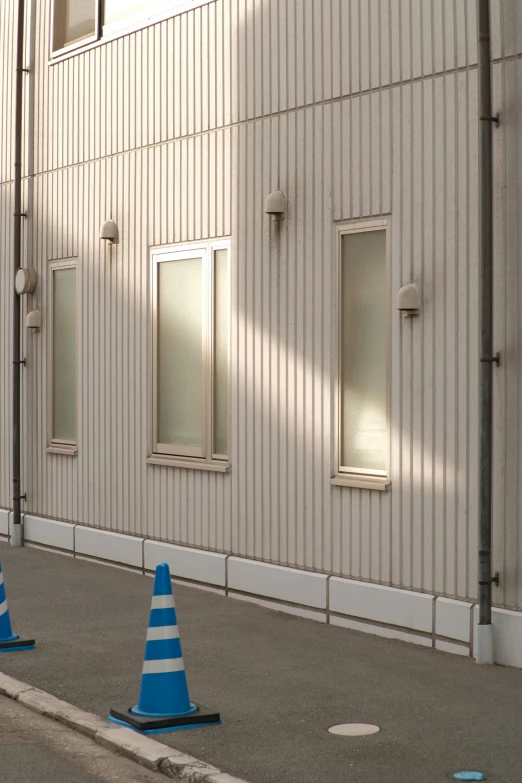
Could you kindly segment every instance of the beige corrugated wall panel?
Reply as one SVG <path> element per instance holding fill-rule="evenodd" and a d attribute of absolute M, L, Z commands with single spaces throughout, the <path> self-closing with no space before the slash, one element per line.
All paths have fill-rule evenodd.
<path fill-rule="evenodd" d="M 441 0 L 435 3 L 400 0 L 217 0 L 48 67 L 50 0 L 37 6 L 39 73 L 36 95 L 41 119 L 44 108 L 49 114 L 38 140 L 37 168 L 43 171 L 208 130 L 234 122 L 241 122 L 369 90 L 476 63 L 475 0 Z"/>
<path fill-rule="evenodd" d="M 522 54 L 522 11 L 518 0 L 491 0 L 491 23 L 492 45 L 492 56 L 494 60 L 511 57 Z"/>
<path fill-rule="evenodd" d="M 13 150 L 14 96 L 15 74 L 14 70 L 16 29 L 16 15 L 17 3 L 13 0 L 0 0 L 0 507 L 9 507 L 11 494 L 11 336 L 11 322 L 13 279 L 12 271 L 13 177 Z"/>
<path fill-rule="evenodd" d="M 243 176 L 238 182 L 241 268 L 238 283 L 239 364 L 245 368 L 238 392 L 238 483 L 243 492 L 239 500 L 237 551 L 245 555 L 450 594 L 472 595 L 475 578 L 473 527 L 477 521 L 476 492 L 468 499 L 465 489 L 477 451 L 476 408 L 472 392 L 477 383 L 477 366 L 469 359 L 477 350 L 477 282 L 476 247 L 470 240 L 470 221 L 476 226 L 475 180 L 462 175 L 476 163 L 476 142 L 471 133 L 476 112 L 476 74 L 461 74 L 395 89 L 391 94 L 356 98 L 339 106 L 309 109 L 290 114 L 275 144 L 265 122 L 240 127 L 238 155 Z M 333 375 L 330 315 L 334 310 L 332 278 L 333 244 L 332 220 L 378 215 L 382 211 L 392 212 L 392 297 L 401 284 L 415 278 L 425 291 L 424 317 L 416 322 L 404 321 L 392 310 L 392 492 L 386 495 L 357 490 L 329 489 Z M 283 186 L 288 199 L 288 215 L 278 232 L 278 246 L 267 255 L 274 242 L 260 213 L 266 188 L 265 173 L 279 153 L 276 143 L 286 145 L 285 180 L 275 177 L 270 187 Z M 281 397 L 272 362 L 270 310 L 266 306 L 267 289 L 271 305 L 284 297 L 288 333 L 285 344 L 286 399 Z M 290 499 L 287 515 L 274 501 L 269 466 L 272 461 Z M 282 459 L 271 443 L 274 410 L 278 410 L 287 450 Z M 280 280 L 288 268 L 288 286 L 270 279 L 275 258 Z M 457 198 L 464 214 L 455 219 Z M 341 198 L 334 204 L 328 200 L 332 192 Z M 462 412 L 463 399 L 471 398 L 471 404 Z M 381 128 L 373 138 L 368 128 Z M 281 402 L 287 407 L 281 420 Z M 380 158 L 389 158 L 380 169 Z"/>
<path fill-rule="evenodd" d="M 500 126 L 493 129 L 494 159 L 494 350 L 501 353 L 500 368 L 493 367 L 494 389 L 494 427 L 493 570 L 500 571 L 500 588 L 494 588 L 493 601 L 503 606 L 519 608 L 522 604 L 522 537 L 519 532 L 522 509 L 521 479 L 522 475 L 521 441 L 522 433 L 522 400 L 521 345 L 522 323 L 520 304 L 522 293 L 522 277 L 520 270 L 522 243 L 522 59 L 522 10 L 519 3 L 495 3 L 493 50 L 496 61 L 493 67 L 493 111 L 500 111 Z"/>
<path fill-rule="evenodd" d="M 15 75 L 14 67 L 16 46 L 16 24 L 17 2 L 13 0 L 0 0 L 0 184 L 9 181 L 13 178 L 13 134 L 14 112 Z"/>
<path fill-rule="evenodd" d="M 476 262 L 465 216 L 454 223 L 458 184 L 463 214 L 476 221 L 471 181 L 465 186 L 458 170 L 477 154 L 471 133 L 463 147 L 456 129 L 470 131 L 476 107 L 476 75 L 464 73 L 348 100 L 339 105 L 312 107 L 225 131 L 126 154 L 42 177 L 47 259 L 78 252 L 80 273 L 79 454 L 75 459 L 42 453 L 38 513 L 293 565 L 463 596 L 474 588 L 473 558 L 465 544 L 454 556 L 457 541 L 471 543 L 476 500 L 459 498 L 476 451 L 476 405 L 459 416 L 459 406 L 476 385 L 476 370 L 468 359 L 458 362 L 457 349 L 467 357 L 476 350 Z M 207 237 L 201 230 L 214 222 L 212 235 L 231 234 L 231 194 L 238 187 L 233 278 L 237 275 L 232 348 L 233 477 L 147 466 L 148 266 L 147 246 Z M 392 295 L 411 277 L 423 286 L 425 302 L 422 320 L 404 322 L 392 309 L 392 493 L 330 488 L 333 390 L 334 239 L 332 219 L 365 217 L 391 211 Z M 265 194 L 278 185 L 288 195 L 288 214 L 283 224 L 271 224 L 262 212 Z M 77 240 L 66 246 L 59 204 L 75 191 L 79 195 Z M 122 234 L 120 244 L 108 249 L 96 239 L 99 224 L 111 215 Z M 226 157 L 234 162 L 234 182 L 223 175 Z M 204 174 L 198 160 L 206 148 L 209 162 Z M 215 218 L 209 214 L 211 202 L 218 206 Z M 46 366 L 44 338 L 41 366 Z M 207 188 L 217 195 L 203 198 Z"/>
<path fill-rule="evenodd" d="M 9 507 L 11 495 L 11 389 L 11 355 L 12 325 L 11 321 L 13 276 L 12 271 L 12 242 L 13 186 L 9 183 L 0 184 L 0 305 L 0 365 L 1 369 L 0 382 L 0 507 Z"/>
<path fill-rule="evenodd" d="M 48 66 L 49 2 L 37 5 L 34 212 L 27 221 L 40 282 L 32 303 L 43 311 L 43 330 L 29 337 L 25 395 L 30 409 L 24 470 L 30 510 L 43 515 L 316 570 L 467 598 L 476 596 L 478 406 L 477 100 L 475 0 L 424 2 L 365 0 L 221 0 Z M 146 465 L 149 442 L 149 247 L 226 235 L 232 237 L 231 390 L 231 474 L 225 475 Z M 391 492 L 378 492 L 332 487 L 336 332 L 335 221 L 391 215 Z M 78 457 L 47 454 L 49 260 L 78 257 Z M 404 321 L 393 307 L 399 286 L 414 279 L 424 292 L 421 318 Z M 281 187 L 288 201 L 285 221 L 271 222 L 262 209 L 267 193 Z M 512 193 L 517 175 L 515 129 L 505 133 L 505 165 Z M 99 227 L 109 217 L 117 222 L 121 241 L 111 249 L 98 239 Z M 9 390 L 3 378 L 0 384 L 2 425 L 10 420 Z M 519 329 L 510 279 L 504 290 L 513 330 Z M 517 64 L 505 62 L 500 82 L 513 86 Z M 517 492 L 509 498 L 512 542 L 515 538 Z M 0 505 L 9 503 L 8 477 L 0 474 Z M 504 398 L 513 406 L 518 379 L 505 384 Z M 8 187 L 2 188 L 2 226 L 7 219 Z M 515 263 L 517 243 L 512 239 L 506 265 Z M 0 445 L 0 458 L 7 464 L 8 446 Z M 503 437 L 515 440 L 510 420 Z M 7 353 L 7 322 L 0 342 Z"/>
<path fill-rule="evenodd" d="M 27 477 L 36 513 L 172 540 L 188 538 L 187 543 L 224 549 L 221 517 L 217 533 L 214 519 L 207 524 L 208 515 L 227 503 L 222 485 L 229 478 L 182 471 L 180 492 L 187 492 L 186 505 L 178 508 L 179 494 L 172 491 L 173 470 L 145 466 L 148 444 L 147 426 L 149 339 L 148 322 L 149 246 L 178 242 L 173 215 L 186 212 L 185 241 L 209 237 L 201 228 L 209 225 L 209 201 L 202 198 L 202 189 L 208 190 L 209 170 L 194 178 L 195 165 L 183 167 L 176 193 L 167 184 L 176 181 L 175 169 L 180 157 L 177 148 L 194 142 L 182 141 L 58 171 L 38 178 L 36 201 L 39 207 L 34 229 L 39 235 L 37 267 L 41 282 L 32 302 L 43 311 L 44 322 L 37 354 L 27 377 L 41 396 L 37 406 L 44 414 L 35 421 L 38 438 L 38 465 L 33 465 L 33 474 Z M 78 257 L 78 457 L 45 454 L 47 390 L 48 312 L 48 260 L 67 257 Z M 231 234 L 230 195 L 230 156 L 231 132 L 224 129 L 203 140 L 214 149 L 214 181 L 219 182 L 219 235 Z M 122 241 L 110 249 L 97 239 L 101 223 L 110 216 L 117 223 Z M 185 193 L 192 192 L 192 207 L 187 206 Z"/>

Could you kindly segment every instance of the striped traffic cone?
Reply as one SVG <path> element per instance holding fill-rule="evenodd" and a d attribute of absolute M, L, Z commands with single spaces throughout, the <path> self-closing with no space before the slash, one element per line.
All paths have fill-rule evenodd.
<path fill-rule="evenodd" d="M 138 705 L 130 708 L 110 709 L 109 722 L 123 725 L 146 734 L 157 733 L 205 726 L 221 723 L 219 713 L 210 711 L 197 706 L 190 701 L 183 660 L 170 574 L 168 564 L 164 563 L 157 566 L 156 571 Z"/>
<path fill-rule="evenodd" d="M 0 652 L 21 651 L 35 649 L 35 639 L 23 639 L 13 632 L 7 602 L 2 568 L 0 562 Z"/>

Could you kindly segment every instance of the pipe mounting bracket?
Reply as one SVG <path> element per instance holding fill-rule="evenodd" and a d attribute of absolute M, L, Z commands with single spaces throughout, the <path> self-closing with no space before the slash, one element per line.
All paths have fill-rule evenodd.
<path fill-rule="evenodd" d="M 480 360 L 481 363 L 495 363 L 498 368 L 500 365 L 500 353 L 498 352 L 492 357 L 481 357 Z"/>
<path fill-rule="evenodd" d="M 498 128 L 500 121 L 500 116 L 498 112 L 495 116 L 489 116 L 491 117 L 483 116 L 485 117 L 480 117 L 480 121 L 484 121 L 493 123 L 497 125 Z"/>
<path fill-rule="evenodd" d="M 486 580 L 479 580 L 478 584 L 480 585 L 484 585 L 495 584 L 498 588 L 499 584 L 499 579 L 500 581 L 499 573 L 497 570 L 494 575 L 490 579 Z"/>

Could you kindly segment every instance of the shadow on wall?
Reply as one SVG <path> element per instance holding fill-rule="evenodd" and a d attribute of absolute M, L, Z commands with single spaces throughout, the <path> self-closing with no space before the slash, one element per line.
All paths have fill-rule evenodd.
<path fill-rule="evenodd" d="M 179 88 L 171 78 L 178 52 L 166 57 L 138 93 L 140 65 L 120 73 L 124 155 L 112 155 L 117 126 L 110 122 L 111 89 L 98 72 L 73 117 L 62 144 L 70 145 L 79 121 L 89 116 L 91 95 L 98 96 L 92 126 L 107 129 L 92 144 L 87 135 L 82 149 L 100 153 L 97 159 L 38 178 L 33 233 L 42 285 L 37 296 L 46 323 L 46 274 L 48 259 L 79 257 L 79 458 L 44 457 L 47 359 L 44 332 L 28 348 L 37 382 L 31 384 L 32 438 L 38 445 L 27 473 L 29 498 L 36 498 L 37 513 L 306 568 L 466 597 L 475 595 L 476 514 L 473 472 L 474 423 L 462 403 L 472 396 L 472 374 L 466 369 L 461 389 L 451 384 L 449 367 L 457 364 L 449 309 L 442 300 L 444 287 L 461 265 L 475 287 L 467 243 L 453 266 L 455 241 L 435 229 L 433 212 L 455 214 L 457 195 L 430 169 L 440 164 L 433 140 L 425 138 L 426 152 L 409 149 L 413 85 L 395 86 L 386 98 L 358 94 L 333 103 L 335 80 L 317 79 L 330 94 L 315 92 L 310 52 L 316 52 L 315 63 L 327 62 L 319 29 L 296 3 L 260 0 L 245 14 L 243 4 L 221 1 L 183 16 L 188 20 L 230 9 L 222 19 L 232 25 L 230 60 L 221 46 L 225 65 L 193 73 L 201 103 L 180 118 L 174 99 L 180 89 L 189 104 L 188 75 Z M 227 477 L 144 465 L 149 446 L 149 247 L 225 235 L 233 237 L 231 364 L 232 472 Z M 403 323 L 393 308 L 391 312 L 391 493 L 330 487 L 334 468 L 334 411 L 337 279 L 333 221 L 376 215 L 391 211 L 391 298 L 413 269 L 423 280 L 424 310 L 419 323 Z M 264 214 L 265 197 L 278 187 L 286 194 L 287 213 L 281 222 Z M 98 244 L 98 228 L 110 216 L 117 223 L 122 241 L 110 249 Z M 449 151 L 457 142 L 449 124 L 439 135 Z M 295 63 L 285 56 L 290 31 L 296 31 Z M 459 339 L 471 350 L 469 322 L 460 325 Z M 185 138 L 172 139 L 178 124 L 193 122 Z M 389 123 L 399 101 L 403 107 L 403 125 Z M 211 80 L 228 68 L 222 92 Z M 149 110 L 149 91 L 157 103 L 159 121 Z M 357 137 L 354 117 L 369 131 Z M 174 90 L 162 101 L 162 89 L 172 82 Z M 124 101 L 135 95 L 134 114 Z M 423 227 L 411 242 L 412 225 Z M 424 258 L 424 268 L 416 269 L 416 257 Z"/>

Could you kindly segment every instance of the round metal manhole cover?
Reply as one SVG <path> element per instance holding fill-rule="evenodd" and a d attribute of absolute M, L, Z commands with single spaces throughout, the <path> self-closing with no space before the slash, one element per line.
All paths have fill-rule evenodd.
<path fill-rule="evenodd" d="M 353 737 L 360 736 L 366 736 L 374 734 L 380 731 L 379 727 L 371 724 L 351 723 L 353 724 L 341 724 L 330 727 L 328 731 L 333 734 L 341 736 Z"/>

